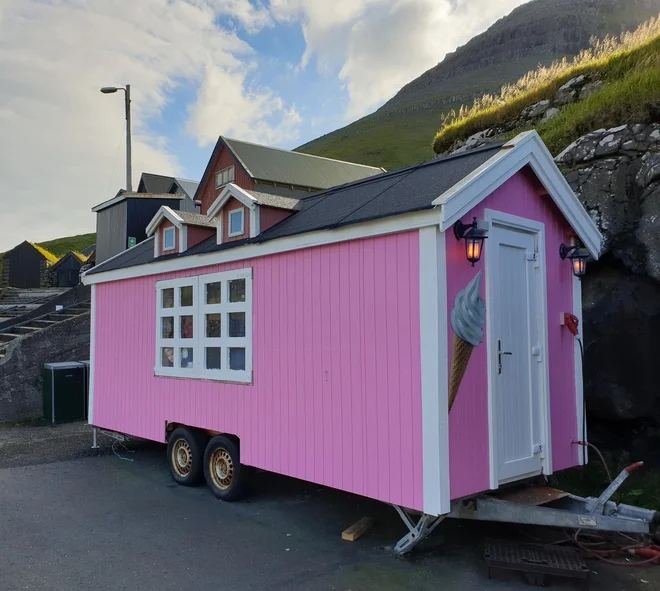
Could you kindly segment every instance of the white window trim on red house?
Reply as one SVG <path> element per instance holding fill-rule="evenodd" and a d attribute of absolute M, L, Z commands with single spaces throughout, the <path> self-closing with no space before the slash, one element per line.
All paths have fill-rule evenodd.
<path fill-rule="evenodd" d="M 167 206 L 161 206 L 145 230 L 148 237 L 154 235 L 154 256 L 156 257 L 174 252 L 184 253 L 187 248 L 187 226 L 182 218 L 173 210 Z M 179 239 L 178 250 L 175 242 L 174 248 L 166 249 L 163 235 L 163 245 L 162 252 L 160 252 L 161 247 L 160 234 L 161 232 L 161 225 L 164 220 L 170 221 L 179 231 Z M 165 232 L 170 228 L 164 228 L 162 231 Z"/>
<path fill-rule="evenodd" d="M 228 211 L 228 224 L 227 233 L 228 237 L 233 237 L 242 236 L 245 232 L 245 211 L 243 207 L 239 208 Z M 240 214 L 240 230 L 236 231 L 232 231 L 232 216 L 238 215 L 236 214 Z"/>
<path fill-rule="evenodd" d="M 217 230 L 217 244 L 223 244 L 223 231 L 222 212 L 225 205 L 228 201 L 232 197 L 239 201 L 249 210 L 250 222 L 250 227 L 249 238 L 257 236 L 260 232 L 260 207 L 255 198 L 244 190 L 233 183 L 228 183 L 209 208 L 207 212 L 207 217 L 211 219 L 218 217 Z M 229 232 L 228 227 L 228 236 L 233 237 Z"/>

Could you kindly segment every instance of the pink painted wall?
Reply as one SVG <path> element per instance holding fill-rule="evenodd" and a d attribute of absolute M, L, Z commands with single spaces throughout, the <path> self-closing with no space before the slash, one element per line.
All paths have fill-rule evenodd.
<path fill-rule="evenodd" d="M 570 264 L 560 259 L 558 253 L 560 244 L 568 241 L 573 232 L 549 196 L 540 194 L 538 182 L 531 171 L 523 170 L 506 182 L 463 218 L 467 220 L 474 216 L 484 220 L 484 209 L 492 209 L 545 223 L 548 315 L 548 324 L 553 472 L 578 464 L 577 446 L 570 444 L 577 436 L 576 403 L 574 373 L 574 343 L 568 331 L 559 325 L 560 312 L 572 312 L 572 274 Z M 450 476 L 451 498 L 457 498 L 490 489 L 489 474 L 487 351 L 485 335 L 483 344 L 474 350 L 449 419 L 450 441 Z M 457 241 L 451 232 L 446 232 L 448 275 L 447 279 L 448 299 L 448 321 L 455 297 L 484 265 L 484 257 L 473 269 L 466 261 L 464 243 Z M 453 334 L 449 323 L 449 351 L 451 352 Z M 485 297 L 485 280 L 481 286 Z"/>
<path fill-rule="evenodd" d="M 243 463 L 415 509 L 423 509 L 419 299 L 419 233 L 415 231 L 301 250 L 242 262 L 96 285 L 94 425 L 162 442 L 166 420 L 239 435 Z M 252 266 L 253 270 L 253 386 L 198 380 L 154 377 L 155 339 L 155 282 L 159 280 Z"/>

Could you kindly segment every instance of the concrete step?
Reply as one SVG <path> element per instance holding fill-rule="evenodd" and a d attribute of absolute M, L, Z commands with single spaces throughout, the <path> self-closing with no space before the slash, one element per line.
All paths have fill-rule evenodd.
<path fill-rule="evenodd" d="M 25 326 L 17 326 L 11 328 L 12 332 L 12 333 L 17 334 L 22 334 L 21 335 L 34 333 L 33 332 L 41 330 L 41 328 Z"/>
<path fill-rule="evenodd" d="M 52 325 L 58 322 L 54 321 L 40 319 L 38 320 L 32 320 L 23 325 L 23 327 L 45 328 Z"/>
<path fill-rule="evenodd" d="M 10 333 L 0 333 L 0 343 L 4 342 L 8 342 L 13 340 L 21 336 L 20 334 Z"/>

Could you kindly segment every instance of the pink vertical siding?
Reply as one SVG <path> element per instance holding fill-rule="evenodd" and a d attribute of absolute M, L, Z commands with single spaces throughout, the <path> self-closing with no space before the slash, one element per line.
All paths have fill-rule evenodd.
<path fill-rule="evenodd" d="M 96 285 L 97 306 L 94 399 L 94 423 L 99 426 L 162 442 L 166 420 L 236 434 L 241 438 L 241 455 L 246 464 L 416 509 L 423 509 L 420 352 L 419 345 L 419 233 L 415 231 L 295 251 L 236 263 Z M 155 350 L 155 281 L 214 272 L 249 266 L 253 268 L 253 386 L 153 376 Z"/>
<path fill-rule="evenodd" d="M 570 265 L 558 257 L 559 245 L 568 241 L 573 232 L 549 196 L 540 194 L 537 181 L 531 171 L 523 170 L 508 180 L 475 208 L 463 217 L 465 221 L 475 216 L 483 220 L 485 209 L 491 209 L 545 223 L 548 315 L 548 326 L 553 472 L 578 464 L 577 447 L 571 444 L 577 434 L 573 347 L 572 336 L 559 324 L 560 312 L 572 312 L 572 274 Z M 449 420 L 451 498 L 457 498 L 490 489 L 489 474 L 488 396 L 486 336 L 483 344 L 474 350 Z M 446 235 L 447 258 L 448 317 L 456 295 L 484 265 L 484 258 L 473 268 L 466 262 L 463 242 L 458 242 L 450 231 Z M 448 348 L 451 356 L 452 332 L 450 328 Z M 483 296 L 485 299 L 485 282 L 482 282 Z"/>

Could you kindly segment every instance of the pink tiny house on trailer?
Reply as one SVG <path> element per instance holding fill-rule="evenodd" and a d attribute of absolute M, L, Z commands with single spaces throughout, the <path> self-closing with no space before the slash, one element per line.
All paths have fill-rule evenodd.
<path fill-rule="evenodd" d="M 527 132 L 508 143 L 444 158 L 297 198 L 286 198 L 228 185 L 197 220 L 162 209 L 149 226 L 151 238 L 88 272 L 83 281 L 92 285 L 92 365 L 89 420 L 95 426 L 161 442 L 170 441 L 170 460 L 180 481 L 204 468 L 213 492 L 230 489 L 243 464 L 318 483 L 436 516 L 450 512 L 452 501 L 497 488 L 502 484 L 565 469 L 583 462 L 576 441 L 583 439 L 581 360 L 577 343 L 560 321 L 566 312 L 581 317 L 580 283 L 559 247 L 577 240 L 597 259 L 602 238 L 535 132 Z M 452 312 L 458 297 L 481 271 L 480 296 L 486 306 L 483 342 L 474 347 L 455 401 L 449 410 L 449 380 L 454 354 Z M 454 225 L 475 218 L 487 233 L 482 257 L 473 267 L 466 259 L 465 241 L 455 236 Z M 164 228 L 177 228 L 175 252 L 162 250 Z M 184 427 L 191 436 L 175 450 L 171 438 Z M 231 443 L 203 451 L 209 437 Z"/>

